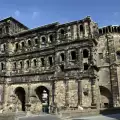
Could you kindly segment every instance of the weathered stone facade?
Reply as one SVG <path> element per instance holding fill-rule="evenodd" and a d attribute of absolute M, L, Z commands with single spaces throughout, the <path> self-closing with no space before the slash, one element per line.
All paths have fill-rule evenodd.
<path fill-rule="evenodd" d="M 39 113 L 42 109 L 44 103 L 48 104 L 49 108 L 49 112 L 53 112 L 68 109 L 90 109 L 94 108 L 97 109 L 101 108 L 118 107 L 120 106 L 120 67 L 120 26 L 110 26 L 102 28 L 99 28 L 97 24 L 88 17 L 81 20 L 63 24 L 54 23 L 33 29 L 28 28 L 13 18 L 10 17 L 0 21 L 0 87 L 0 106 L 1 112 L 5 112 L 26 111 L 30 111 L 33 113 Z M 44 91 L 46 95 L 47 94 L 44 99 Z"/>

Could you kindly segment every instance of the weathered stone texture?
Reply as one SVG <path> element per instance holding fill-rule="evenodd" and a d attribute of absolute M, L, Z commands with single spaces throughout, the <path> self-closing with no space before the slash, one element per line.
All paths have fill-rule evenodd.
<path fill-rule="evenodd" d="M 0 103 L 1 101 L 0 110 L 2 112 L 25 111 L 30 111 L 33 113 L 39 113 L 43 110 L 44 106 L 47 106 L 47 111 L 52 112 L 57 112 L 61 110 L 76 109 L 82 110 L 83 109 L 89 109 L 94 108 L 99 109 L 103 108 L 116 107 L 120 106 L 120 65 L 120 49 L 119 51 L 120 43 L 120 26 L 111 26 L 100 28 L 97 27 L 99 26 L 88 16 L 81 20 L 75 21 L 68 23 L 64 24 L 54 23 L 33 29 L 31 30 L 24 25 L 13 18 L 8 18 L 4 20 L 0 21 L 0 63 Z"/>

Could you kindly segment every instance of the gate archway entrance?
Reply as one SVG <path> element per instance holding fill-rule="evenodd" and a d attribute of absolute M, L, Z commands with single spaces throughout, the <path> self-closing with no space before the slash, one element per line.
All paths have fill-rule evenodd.
<path fill-rule="evenodd" d="M 25 92 L 24 88 L 20 87 L 19 87 L 15 89 L 15 93 L 17 96 L 21 103 L 21 107 L 22 109 L 20 110 L 25 111 Z"/>
<path fill-rule="evenodd" d="M 108 88 L 107 88 L 103 86 L 98 87 L 100 88 L 100 107 L 103 108 L 107 108 L 111 107 L 112 101 L 112 95 Z"/>
<path fill-rule="evenodd" d="M 41 102 L 43 107 L 41 108 L 43 108 L 43 112 L 49 113 L 49 90 L 44 86 L 40 86 L 36 88 L 35 91 L 38 97 Z"/>

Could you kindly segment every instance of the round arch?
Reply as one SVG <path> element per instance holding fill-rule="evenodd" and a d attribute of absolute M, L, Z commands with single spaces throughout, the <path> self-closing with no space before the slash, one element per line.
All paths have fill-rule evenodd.
<path fill-rule="evenodd" d="M 49 111 L 49 93 L 50 95 L 49 90 L 47 87 L 43 86 L 40 86 L 36 88 L 35 91 L 38 97 L 42 104 L 43 108 L 43 112 L 44 112 L 48 113 Z"/>
<path fill-rule="evenodd" d="M 25 98 L 26 94 L 24 88 L 22 87 L 17 87 L 14 92 L 15 92 L 15 93 L 18 98 L 19 101 L 20 99 L 21 105 L 21 110 L 24 111 L 25 111 Z"/>
<path fill-rule="evenodd" d="M 103 86 L 99 86 L 100 92 L 100 107 L 103 108 L 109 108 L 111 106 L 112 102 L 112 95 L 109 89 Z"/>

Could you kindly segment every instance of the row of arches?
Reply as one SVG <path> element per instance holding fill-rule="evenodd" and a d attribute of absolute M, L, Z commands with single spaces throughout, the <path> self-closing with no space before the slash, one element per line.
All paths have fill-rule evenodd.
<path fill-rule="evenodd" d="M 20 43 L 16 42 L 15 45 L 15 49 L 16 51 L 23 48 L 30 46 L 30 47 L 33 46 L 34 46 L 41 43 L 43 45 L 47 43 L 53 43 L 55 39 L 55 34 L 51 34 L 46 37 L 45 35 L 43 35 L 40 37 L 40 41 L 38 37 L 32 38 L 33 39 L 30 38 L 26 41 L 21 41 Z M 66 32 L 65 29 L 66 28 L 62 28 L 58 30 L 58 38 L 60 38 L 64 37 Z M 79 25 L 79 30 L 80 32 L 84 32 L 84 27 L 81 23 L 81 25 Z"/>
<path fill-rule="evenodd" d="M 43 86 L 40 86 L 36 88 L 35 91 L 36 94 L 38 98 L 42 104 L 47 104 L 45 105 L 49 106 L 49 89 L 47 87 Z M 18 99 L 21 103 L 21 109 L 22 111 L 26 111 L 26 92 L 24 88 L 22 87 L 17 87 L 14 92 Z M 47 106 L 46 112 L 49 112 L 49 110 Z"/>
<path fill-rule="evenodd" d="M 104 87 L 105 86 L 101 86 L 99 87 L 100 93 L 100 107 L 103 108 L 107 108 L 111 107 L 112 101 L 112 95 L 108 88 Z M 49 90 L 47 87 L 43 86 L 40 86 L 36 88 L 35 91 L 37 96 L 41 102 L 42 103 L 47 103 L 48 107 L 49 106 L 49 93 L 50 95 Z M 22 109 L 20 110 L 25 111 L 26 109 L 26 93 L 23 87 L 17 87 L 15 90 L 15 94 L 16 94 L 21 103 L 21 107 Z M 47 113 L 49 110 L 47 107 Z"/>
<path fill-rule="evenodd" d="M 54 40 L 54 34 L 50 34 L 47 39 L 46 35 L 45 37 L 44 35 L 40 37 L 40 41 L 38 37 L 32 38 L 30 38 L 26 41 L 21 41 L 20 43 L 16 42 L 15 45 L 15 49 L 16 51 L 20 49 L 22 49 L 26 47 L 30 47 L 35 46 L 41 43 L 42 44 L 46 44 L 48 41 L 48 43 L 52 43 Z"/>
<path fill-rule="evenodd" d="M 13 61 L 12 66 L 13 66 L 13 70 L 25 68 L 36 67 L 38 66 L 39 62 L 39 60 L 41 65 L 39 66 L 43 67 L 47 65 L 46 64 L 48 65 L 49 63 L 49 66 L 53 66 L 54 64 L 54 60 L 53 56 L 49 56 L 48 58 L 47 56 L 47 60 L 45 57 L 41 57 L 40 60 L 37 58 L 30 59 L 17 61 Z M 77 59 L 78 55 L 77 57 L 77 51 L 75 50 L 71 50 L 69 56 L 70 56 L 70 60 L 74 60 L 73 61 Z M 59 60 L 60 62 L 64 62 L 66 57 L 64 52 L 61 52 L 59 55 Z M 89 56 L 89 50 L 85 49 L 83 51 L 83 58 L 88 58 Z M 5 63 L 1 62 L 1 67 L 0 65 L 1 69 L 1 70 L 5 70 L 6 66 L 5 67 Z M 86 62 L 85 66 L 87 64 Z"/>

